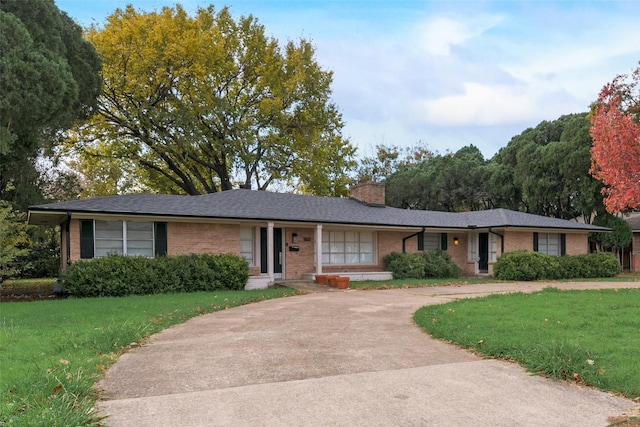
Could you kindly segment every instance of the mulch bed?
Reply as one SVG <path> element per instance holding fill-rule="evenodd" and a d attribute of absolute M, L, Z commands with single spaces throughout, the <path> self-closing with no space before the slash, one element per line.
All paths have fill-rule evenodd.
<path fill-rule="evenodd" d="M 53 286 L 49 285 L 35 285 L 24 286 L 2 283 L 0 286 L 0 302 L 23 302 L 45 300 L 62 299 L 63 297 L 53 292 Z"/>

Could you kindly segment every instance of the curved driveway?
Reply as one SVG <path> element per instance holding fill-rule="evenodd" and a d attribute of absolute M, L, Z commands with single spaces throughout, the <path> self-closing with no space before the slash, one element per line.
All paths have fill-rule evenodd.
<path fill-rule="evenodd" d="M 148 344 L 123 355 L 99 384 L 103 391 L 98 409 L 109 417 L 103 422 L 109 426 L 450 426 L 606 426 L 608 418 L 638 407 L 638 403 L 594 390 L 530 375 L 513 363 L 483 359 L 456 347 L 430 338 L 412 323 L 412 315 L 419 307 L 460 298 L 514 290 L 531 291 L 543 288 L 545 283 L 509 284 L 505 283 L 373 291 L 340 291 L 316 293 L 262 302 L 198 317 L 155 335 Z M 556 288 L 640 287 L 640 283 L 590 283 L 553 283 Z"/>

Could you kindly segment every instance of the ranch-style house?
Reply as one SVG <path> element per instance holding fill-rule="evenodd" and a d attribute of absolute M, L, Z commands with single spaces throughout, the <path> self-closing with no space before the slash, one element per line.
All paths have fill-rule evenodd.
<path fill-rule="evenodd" d="M 496 259 L 503 253 L 518 250 L 538 251 L 553 255 L 577 255 L 589 252 L 588 233 L 610 231 L 597 226 L 502 209 L 454 213 L 400 209 L 385 206 L 385 189 L 383 184 L 368 182 L 352 186 L 350 198 L 321 197 L 240 189 L 198 196 L 146 194 L 121 195 L 32 206 L 29 210 L 29 224 L 55 224 L 61 226 L 61 268 L 77 260 L 99 257 L 111 254 L 154 256 L 196 253 L 232 253 L 243 256 L 251 267 L 247 289 L 268 287 L 274 280 L 312 278 L 315 274 L 332 273 L 349 276 L 353 279 L 386 279 L 392 275 L 384 269 L 383 257 L 392 252 L 412 252 L 436 249 L 446 250 L 467 275 L 491 274 Z"/>

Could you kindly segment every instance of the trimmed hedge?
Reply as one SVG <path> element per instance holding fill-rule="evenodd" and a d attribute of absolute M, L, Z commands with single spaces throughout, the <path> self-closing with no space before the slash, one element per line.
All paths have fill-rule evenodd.
<path fill-rule="evenodd" d="M 537 252 L 523 251 L 507 252 L 500 257 L 494 265 L 493 274 L 496 279 L 526 281 L 609 277 L 613 277 L 620 273 L 621 269 L 617 260 L 612 254 L 603 252 L 574 256 L 553 256 Z"/>
<path fill-rule="evenodd" d="M 445 251 L 441 250 L 434 250 L 421 253 L 403 253 L 393 252 L 383 258 L 385 269 L 391 271 L 394 279 L 416 279 L 439 278 L 452 278 L 459 277 L 461 270 L 451 259 L 449 254 Z"/>
<path fill-rule="evenodd" d="M 148 258 L 141 256 L 110 256 L 72 263 L 62 277 L 62 290 L 72 296 L 83 297 L 117 296 L 224 290 L 243 290 L 248 278 L 248 266 L 244 258 L 231 254 L 193 254 L 187 255 Z"/>

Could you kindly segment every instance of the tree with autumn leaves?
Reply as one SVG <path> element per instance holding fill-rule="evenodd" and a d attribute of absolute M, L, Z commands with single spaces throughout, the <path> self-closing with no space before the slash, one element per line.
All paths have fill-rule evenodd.
<path fill-rule="evenodd" d="M 226 190 L 242 185 L 264 190 L 279 185 L 321 195 L 345 196 L 350 179 L 348 173 L 354 166 L 355 148 L 340 134 L 344 123 L 337 107 L 330 102 L 332 74 L 322 69 L 315 59 L 313 45 L 304 39 L 280 46 L 276 40 L 265 35 L 265 28 L 252 16 L 234 19 L 226 7 L 215 13 L 213 6 L 198 9 L 194 15 L 188 15 L 180 5 L 173 8 L 165 7 L 159 12 L 138 12 L 131 6 L 114 11 L 102 29 L 92 28 L 87 36 L 103 59 L 103 90 L 99 100 L 98 113 L 88 122 L 78 127 L 69 145 L 81 153 L 81 161 L 107 170 L 115 163 L 143 182 L 141 187 L 153 191 L 194 195 Z"/>
<path fill-rule="evenodd" d="M 624 75 L 617 76 L 613 81 L 604 86 L 600 93 L 598 100 L 592 105 L 591 127 L 590 132 L 593 139 L 593 144 L 591 152 L 592 160 L 591 174 L 598 179 L 602 180 L 605 186 L 603 190 L 605 207 L 611 213 L 640 208 L 640 65 L 630 76 Z"/>

